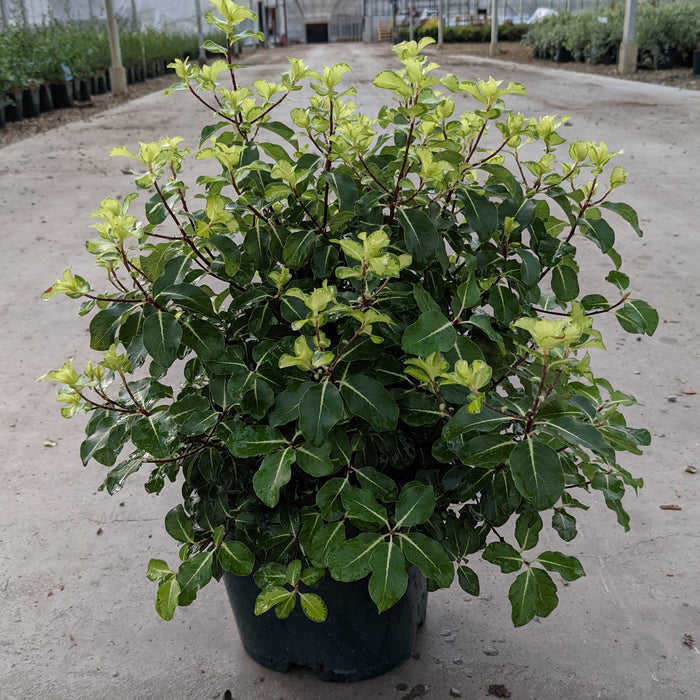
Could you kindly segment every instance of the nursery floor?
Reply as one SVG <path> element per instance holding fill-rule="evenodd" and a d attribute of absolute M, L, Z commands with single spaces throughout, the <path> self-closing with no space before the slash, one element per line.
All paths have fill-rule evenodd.
<path fill-rule="evenodd" d="M 93 96 L 90 102 L 76 103 L 75 108 L 58 110 L 43 114 L 38 118 L 11 123 L 4 129 L 0 129 L 0 148 L 17 141 L 49 130 L 70 122 L 83 120 L 97 113 L 153 92 L 161 92 L 177 80 L 172 74 L 128 86 L 128 95 L 118 95 L 110 94 Z M 499 44 L 499 60 L 603 76 L 617 77 L 616 66 L 590 65 L 583 63 L 571 63 L 556 64 L 551 61 L 534 59 L 530 48 L 517 42 Z M 668 70 L 640 70 L 625 79 L 693 90 L 700 90 L 700 75 L 694 75 L 690 68 L 676 68 Z M 453 54 L 487 57 L 489 45 L 485 43 L 472 43 L 470 44 L 448 44 L 444 50 Z"/>
<path fill-rule="evenodd" d="M 323 685 L 304 669 L 281 675 L 258 666 L 242 651 L 222 586 L 210 585 L 169 623 L 159 620 L 152 606 L 156 587 L 144 577 L 149 557 L 177 560 L 177 547 L 162 531 L 163 516 L 177 499 L 176 486 L 159 499 L 145 493 L 137 476 L 115 497 L 96 492 L 104 471 L 95 465 L 83 470 L 77 455 L 84 421 L 60 419 L 53 386 L 33 380 L 74 354 L 82 363 L 87 330 L 71 300 L 40 301 L 40 293 L 71 263 L 75 273 L 96 278 L 82 242 L 90 233 L 88 215 L 106 195 L 122 197 L 132 189 L 127 160 L 107 158 L 110 147 L 182 134 L 194 149 L 205 117 L 187 95 L 150 95 L 25 139 L 0 150 L 0 230 L 5 266 L 0 283 L 2 382 L 0 484 L 0 700 L 44 700 L 347 699 L 472 698 L 655 700 L 700 697 L 700 476 L 684 469 L 699 461 L 700 351 L 700 238 L 697 225 L 700 92 L 471 56 L 448 47 L 432 52 L 445 69 L 463 78 L 494 77 L 525 82 L 529 95 L 510 102 L 525 114 L 571 114 L 565 136 L 606 141 L 614 149 L 625 148 L 621 163 L 632 174 L 620 197 L 639 209 L 646 236 L 641 241 L 623 222 L 616 247 L 625 255 L 625 270 L 633 276 L 633 294 L 656 305 L 663 320 L 654 338 L 634 339 L 599 317 L 610 351 L 593 359 L 612 383 L 637 395 L 642 405 L 628 412 L 631 424 L 650 426 L 655 440 L 644 456 L 621 461 L 647 483 L 638 496 L 625 497 L 633 528 L 626 535 L 600 501 L 579 517 L 580 535 L 563 550 L 581 557 L 588 577 L 559 588 L 560 606 L 549 618 L 513 630 L 507 596 L 510 580 L 476 557 L 471 563 L 481 576 L 482 596 L 469 599 L 456 588 L 430 595 L 427 619 L 410 660 L 386 676 L 354 685 Z M 344 60 L 354 66 L 354 80 L 367 88 L 375 71 L 395 65 L 389 46 L 325 45 L 256 53 L 241 72 L 250 81 L 286 69 L 285 51 L 301 56 L 313 67 Z M 375 114 L 381 99 L 377 90 L 362 107 Z M 604 277 L 608 265 L 594 267 Z"/>

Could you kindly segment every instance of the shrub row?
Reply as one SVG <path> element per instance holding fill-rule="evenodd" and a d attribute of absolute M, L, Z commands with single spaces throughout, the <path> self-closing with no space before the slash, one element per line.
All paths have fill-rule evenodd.
<path fill-rule="evenodd" d="M 574 14 L 566 13 L 546 18 L 540 22 L 529 26 L 523 39 L 524 43 L 532 47 L 536 57 L 558 60 L 573 60 L 591 63 L 614 62 L 622 39 L 624 12 L 624 3 L 619 3 L 611 7 L 593 11 L 586 11 Z M 684 1 L 655 5 L 649 2 L 641 2 L 637 9 L 635 35 L 639 51 L 639 61 L 643 66 L 656 68 L 670 67 L 674 64 L 689 65 L 696 45 L 696 36 L 700 31 L 700 6 Z"/>
<path fill-rule="evenodd" d="M 0 94 L 13 89 L 38 87 L 43 84 L 63 81 L 68 74 L 76 80 L 87 80 L 108 68 L 111 63 L 107 29 L 104 23 L 96 21 L 76 21 L 60 22 L 53 20 L 42 26 L 8 25 L 0 33 Z M 198 41 L 196 32 L 157 31 L 151 28 L 137 31 L 124 27 L 120 31 L 120 43 L 124 67 L 139 66 L 156 61 L 167 61 L 185 54 L 198 55 Z"/>
<path fill-rule="evenodd" d="M 443 40 L 447 43 L 476 43 L 491 42 L 491 29 L 490 25 L 467 25 L 463 26 L 444 26 Z M 508 42 L 521 41 L 527 30 L 527 25 L 503 24 L 498 27 L 498 41 Z M 414 29 L 414 37 L 417 41 L 426 36 L 437 40 L 438 32 L 438 19 L 431 19 Z M 397 41 L 409 40 L 409 30 L 405 27 L 400 27 L 397 33 Z"/>

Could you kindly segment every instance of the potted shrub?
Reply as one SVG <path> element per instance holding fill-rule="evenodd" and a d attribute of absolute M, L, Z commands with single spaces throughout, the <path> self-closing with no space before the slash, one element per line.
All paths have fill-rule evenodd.
<path fill-rule="evenodd" d="M 479 594 L 479 580 L 469 561 L 480 556 L 513 577 L 509 594 L 515 626 L 550 614 L 557 604 L 555 576 L 571 582 L 585 573 L 577 558 L 538 546 L 539 532 L 547 525 L 566 543 L 573 539 L 590 490 L 597 491 L 625 530 L 630 522 L 620 499 L 642 485 L 618 459 L 618 453 L 639 454 L 650 433 L 627 425 L 620 409 L 635 402 L 593 371 L 587 349 L 603 347 L 596 316 L 614 314 L 625 332 L 652 334 L 658 321 L 655 310 L 632 296 L 608 217 L 620 217 L 641 234 L 635 212 L 612 195 L 626 178 L 605 145 L 582 141 L 566 144 L 558 132 L 566 118 L 525 118 L 504 104 L 525 92 L 522 85 L 444 76 L 422 53 L 430 39 L 394 46 L 402 67 L 379 72 L 374 81 L 390 102 L 372 119 L 354 105 L 356 90 L 345 84 L 350 67 L 341 63 L 315 71 L 295 57 L 279 80 L 245 85 L 232 59 L 234 42 L 259 34 L 235 28 L 253 13 L 226 0 L 216 0 L 206 19 L 226 34 L 226 46 L 205 45 L 223 58 L 203 68 L 178 59 L 173 65 L 180 80 L 173 89 L 192 93 L 213 116 L 191 153 L 177 137 L 111 151 L 131 160 L 138 190 L 121 201 L 107 197 L 95 212 L 97 237 L 86 244 L 112 287 L 105 292 L 69 269 L 43 296 L 64 295 L 81 301 L 80 314 L 90 315 L 90 346 L 102 356 L 78 369 L 71 360 L 41 378 L 59 382 L 62 415 L 89 414 L 80 458 L 109 468 L 102 488 L 112 494 L 140 470 L 151 493 L 177 480 L 184 500 L 165 515 L 165 529 L 180 544 L 179 561 L 151 560 L 147 576 L 158 583 L 156 611 L 167 620 L 212 580 L 229 574 L 234 598 L 237 580 L 255 588 L 247 608 L 252 622 L 280 625 L 262 635 L 275 644 L 307 616 L 312 622 L 290 643 L 305 659 L 255 652 L 264 663 L 282 669 L 289 660 L 310 665 L 323 677 L 360 679 L 406 657 L 406 645 L 359 670 L 316 655 L 309 626 L 336 640 L 348 631 L 338 606 L 349 600 L 351 614 L 370 600 L 375 611 L 362 614 L 360 625 L 376 637 L 379 625 L 409 596 L 407 635 L 413 635 L 424 611 L 424 592 L 458 583 L 469 596 Z M 577 251 L 596 248 L 611 261 L 603 292 L 582 291 Z M 287 97 L 308 83 L 313 91 L 305 104 L 282 114 Z M 453 94 L 470 95 L 475 110 L 456 115 Z M 140 195 L 145 195 L 145 221 L 134 213 Z"/>

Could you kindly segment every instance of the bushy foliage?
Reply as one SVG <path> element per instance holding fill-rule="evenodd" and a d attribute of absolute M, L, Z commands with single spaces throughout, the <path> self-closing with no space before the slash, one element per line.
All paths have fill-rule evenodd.
<path fill-rule="evenodd" d="M 490 42 L 491 36 L 491 25 L 465 25 L 461 26 L 444 26 L 443 40 L 447 43 L 479 43 Z M 509 42 L 520 41 L 525 34 L 527 25 L 504 24 L 499 26 L 498 41 Z M 438 19 L 431 19 L 414 28 L 414 35 L 417 40 L 427 37 L 437 41 L 438 35 Z M 399 41 L 409 40 L 409 30 L 405 27 L 401 27 L 396 34 Z"/>
<path fill-rule="evenodd" d="M 594 64 L 616 54 L 622 39 L 624 12 L 624 3 L 617 3 L 610 7 L 581 12 L 574 14 L 564 13 L 546 18 L 542 21 L 529 26 L 522 41 L 541 57 L 554 57 L 558 47 L 563 47 L 570 51 L 574 59 Z M 640 3 L 637 11 L 635 37 L 641 59 L 648 57 L 655 68 L 663 56 L 683 62 L 688 61 L 695 46 L 696 37 L 700 30 L 700 5 L 684 1 L 663 3 L 659 5 L 648 2 Z"/>
<path fill-rule="evenodd" d="M 10 24 L 0 31 L 0 92 L 65 80 L 66 73 L 76 79 L 87 79 L 110 66 L 111 60 L 107 30 L 104 23 L 96 21 L 70 20 L 65 22 L 52 20 L 43 25 Z M 187 55 L 196 56 L 198 51 L 197 33 L 190 32 L 148 29 L 134 30 L 128 25 L 124 25 L 119 36 L 124 66 L 141 64 L 158 60 L 169 60 Z"/>
<path fill-rule="evenodd" d="M 478 595 L 480 579 L 468 562 L 477 554 L 514 577 L 509 594 L 515 626 L 550 614 L 558 602 L 555 576 L 571 582 L 585 573 L 576 557 L 539 546 L 539 532 L 547 525 L 565 543 L 577 536 L 577 518 L 593 490 L 626 530 L 630 524 L 621 497 L 642 485 L 619 461 L 618 453 L 639 454 L 651 435 L 627 425 L 621 409 L 635 402 L 593 371 L 588 350 L 605 348 L 594 322 L 599 314 L 613 314 L 626 332 L 653 334 L 659 317 L 646 302 L 632 297 L 609 219 L 619 216 L 641 235 L 636 213 L 628 204 L 610 199 L 627 177 L 606 145 L 589 141 L 566 142 L 560 134 L 567 117 L 526 117 L 505 105 L 526 93 L 522 84 L 442 75 L 422 51 L 431 39 L 394 46 L 401 67 L 379 71 L 372 83 L 387 96 L 376 117 L 361 112 L 357 89 L 346 83 L 351 68 L 342 62 L 316 71 L 294 57 L 278 80 L 249 83 L 232 59 L 234 41 L 259 34 L 233 30 L 253 13 L 226 0 L 212 0 L 221 14 L 207 19 L 227 33 L 226 46 L 206 45 L 224 58 L 202 68 L 180 59 L 173 64 L 180 81 L 172 89 L 191 93 L 213 116 L 191 153 L 178 137 L 111 151 L 134 164 L 136 190 L 121 201 L 109 196 L 94 213 L 97 236 L 86 245 L 110 285 L 104 293 L 68 268 L 43 297 L 73 297 L 90 320 L 90 347 L 101 355 L 80 369 L 69 360 L 42 378 L 58 382 L 62 415 L 89 414 L 81 458 L 108 467 L 103 487 L 112 494 L 143 467 L 147 491 L 156 493 L 177 479 L 183 500 L 165 516 L 165 530 L 181 545 L 178 564 L 152 559 L 147 576 L 159 584 L 155 607 L 166 620 L 223 572 L 254 576 L 261 589 L 255 612 L 288 616 L 298 602 L 311 619 L 325 618 L 325 605 L 312 591 L 325 574 L 344 582 L 364 579 L 380 613 L 405 595 L 410 566 L 418 566 L 433 589 L 450 586 L 455 576 L 466 593 Z M 597 250 L 611 269 L 595 293 L 580 289 L 580 267 Z M 304 88 L 308 97 L 276 117 L 286 99 Z M 131 211 L 144 196 L 145 222 Z"/>

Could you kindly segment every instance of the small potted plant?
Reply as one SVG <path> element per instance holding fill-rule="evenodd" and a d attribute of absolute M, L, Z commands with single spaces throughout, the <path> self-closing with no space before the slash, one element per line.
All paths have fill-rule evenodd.
<path fill-rule="evenodd" d="M 525 93 L 522 85 L 444 76 L 421 52 L 431 39 L 394 46 L 402 67 L 379 72 L 374 81 L 390 102 L 374 119 L 358 110 L 343 62 L 316 72 L 294 57 L 279 81 L 244 84 L 233 60 L 234 43 L 257 33 L 235 27 L 254 13 L 227 0 L 216 0 L 206 19 L 226 34 L 226 45 L 205 44 L 223 58 L 203 67 L 177 60 L 175 89 L 192 93 L 214 117 L 191 153 L 178 137 L 111 151 L 134 162 L 137 189 L 122 201 L 107 197 L 94 213 L 97 236 L 86 245 L 112 287 L 104 292 L 68 269 L 43 297 L 64 294 L 81 302 L 80 314 L 90 315 L 90 347 L 103 355 L 79 369 L 70 360 L 41 379 L 58 381 L 63 416 L 89 415 L 80 458 L 109 468 L 102 488 L 113 494 L 138 471 L 150 493 L 178 480 L 183 502 L 165 514 L 165 529 L 180 545 L 178 564 L 152 559 L 147 576 L 158 583 L 156 611 L 167 620 L 205 585 L 226 575 L 234 603 L 245 647 L 259 660 L 277 669 L 291 662 L 309 664 L 325 679 L 363 678 L 383 671 L 405 659 L 424 611 L 424 592 L 458 583 L 468 595 L 479 595 L 479 578 L 468 562 L 479 556 L 512 576 L 509 594 L 515 626 L 550 614 L 558 603 L 552 574 L 569 582 L 585 573 L 577 558 L 538 546 L 539 532 L 549 525 L 564 543 L 573 539 L 590 490 L 596 490 L 625 530 L 629 520 L 620 499 L 642 484 L 618 461 L 618 453 L 639 454 L 650 433 L 627 425 L 620 408 L 635 402 L 593 371 L 587 350 L 603 347 L 596 316 L 614 314 L 625 332 L 652 334 L 659 319 L 651 306 L 632 297 L 608 217 L 617 216 L 640 233 L 636 213 L 611 197 L 626 177 L 605 145 L 580 140 L 567 145 L 558 133 L 566 118 L 522 116 L 506 107 L 505 100 Z M 596 248 L 611 261 L 602 294 L 580 291 L 579 247 Z M 279 115 L 288 96 L 306 84 L 313 90 L 305 105 Z M 453 94 L 470 95 L 475 110 L 456 114 Z M 378 659 L 366 659 L 357 651 L 373 641 Z M 139 194 L 145 195 L 145 222 L 134 215 Z M 334 657 L 313 629 L 343 652 Z M 283 648 L 278 654 L 257 647 L 265 641 Z M 399 626 L 408 640 L 388 640 Z M 400 609 L 405 625 L 390 617 Z"/>

